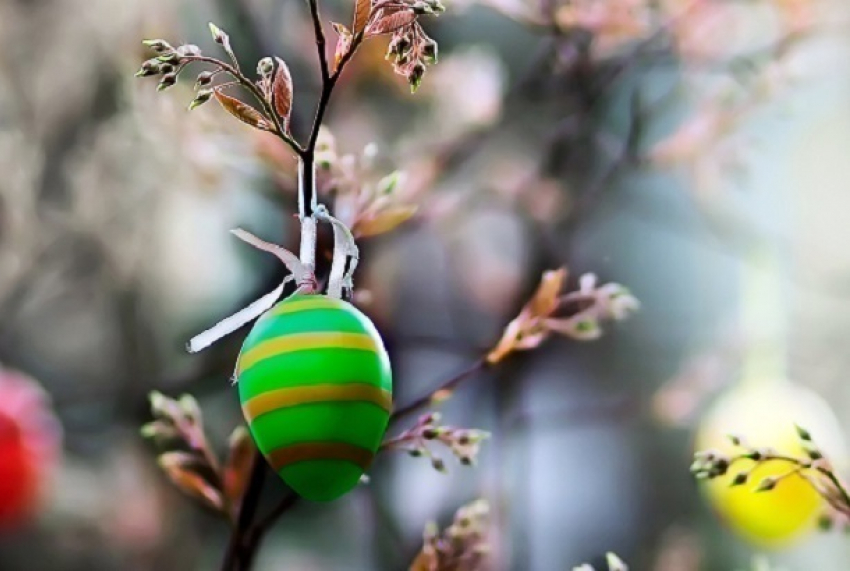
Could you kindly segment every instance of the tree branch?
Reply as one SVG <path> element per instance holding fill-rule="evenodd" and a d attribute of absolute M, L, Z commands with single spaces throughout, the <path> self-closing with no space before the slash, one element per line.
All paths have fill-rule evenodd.
<path fill-rule="evenodd" d="M 289 136 L 280 121 L 279 117 L 258 86 L 234 66 L 225 62 L 212 57 L 199 55 L 192 55 L 190 56 L 183 56 L 183 59 L 189 62 L 197 62 L 208 63 L 216 66 L 226 73 L 230 75 L 237 81 L 239 85 L 248 90 L 257 101 L 261 105 L 266 116 L 273 121 L 275 129 L 274 134 L 278 135 L 296 154 L 301 155 L 303 150 L 297 142 Z"/>
<path fill-rule="evenodd" d="M 311 15 L 313 23 L 317 49 L 323 85 L 329 82 L 330 76 L 330 72 L 326 52 L 326 40 L 321 20 L 318 0 L 308 0 Z"/>
<path fill-rule="evenodd" d="M 312 178 L 314 174 L 315 152 L 320 130 L 326 114 L 334 88 L 346 64 L 350 61 L 363 39 L 362 33 L 355 36 L 348 50 L 342 58 L 332 74 L 330 70 L 326 54 L 326 40 L 322 26 L 319 11 L 318 0 L 308 0 L 314 26 L 314 30 L 322 77 L 322 89 L 309 139 L 305 148 L 299 152 L 303 166 L 304 176 L 309 177 L 302 186 L 304 211 L 301 216 L 311 216 L 313 212 L 315 182 Z"/>
<path fill-rule="evenodd" d="M 471 366 L 447 380 L 426 395 L 421 397 L 406 405 L 394 411 L 390 419 L 391 424 L 396 422 L 416 411 L 433 403 L 435 398 L 444 393 L 453 391 L 462 383 L 477 373 L 484 370 L 488 365 L 487 361 L 482 357 Z"/>
<path fill-rule="evenodd" d="M 223 571 L 239 571 L 249 569 L 256 550 L 252 547 L 252 542 L 248 541 L 250 529 L 257 510 L 267 468 L 265 459 L 262 454 L 257 453 L 253 465 L 248 487 L 243 498 L 235 528 L 232 533 L 221 569 Z"/>
<path fill-rule="evenodd" d="M 299 496 L 294 492 L 290 490 L 289 492 L 272 511 L 258 521 L 252 528 L 249 534 L 255 547 L 256 548 L 264 535 L 271 529 L 278 519 L 293 507 L 299 501 Z"/>

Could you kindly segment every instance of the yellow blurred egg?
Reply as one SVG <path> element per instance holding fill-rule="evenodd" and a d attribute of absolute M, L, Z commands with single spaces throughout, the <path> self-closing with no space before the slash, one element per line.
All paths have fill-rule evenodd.
<path fill-rule="evenodd" d="M 703 418 L 695 438 L 695 451 L 713 449 L 729 455 L 741 454 L 742 449 L 732 445 L 727 435 L 733 434 L 742 437 L 745 444 L 755 448 L 773 448 L 779 453 L 805 458 L 794 424 L 807 428 L 818 447 L 835 463 L 840 465 L 844 448 L 839 423 L 827 403 L 812 391 L 786 381 L 773 382 L 743 383 L 720 397 Z M 782 479 L 772 491 L 756 493 L 754 489 L 764 477 L 785 475 L 792 467 L 789 463 L 780 461 L 765 462 L 753 470 L 754 461 L 741 460 L 736 462 L 724 476 L 701 482 L 706 498 L 725 523 L 746 540 L 761 547 L 782 547 L 811 530 L 826 506 L 825 502 L 805 479 L 796 474 Z M 731 481 L 738 473 L 751 471 L 745 485 L 730 487 Z"/>

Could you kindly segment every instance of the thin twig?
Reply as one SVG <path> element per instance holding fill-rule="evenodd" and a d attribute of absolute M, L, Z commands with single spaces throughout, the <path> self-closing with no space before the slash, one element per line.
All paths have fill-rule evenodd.
<path fill-rule="evenodd" d="M 324 119 L 334 88 L 346 65 L 350 61 L 363 39 L 363 34 L 358 34 L 354 39 L 349 49 L 341 59 L 336 69 L 332 74 L 328 71 L 326 77 L 323 71 L 323 86 L 311 134 L 308 143 L 302 153 L 302 157 L 313 154 L 318 140 L 319 131 Z M 324 65 L 327 66 L 327 60 L 323 57 Z"/>
<path fill-rule="evenodd" d="M 333 92 L 338 80 L 346 65 L 351 59 L 364 38 L 363 34 L 357 34 L 348 50 L 341 59 L 335 70 L 331 74 L 326 54 L 326 41 L 321 22 L 317 0 L 308 0 L 314 26 L 317 49 L 319 56 L 322 79 L 322 88 L 311 132 L 307 144 L 299 153 L 302 163 L 302 172 L 306 180 L 302 180 L 301 189 L 304 193 L 302 202 L 304 209 L 301 216 L 312 216 L 315 200 L 314 191 L 315 185 L 314 176 L 315 152 L 321 127 L 323 123 Z"/>
<path fill-rule="evenodd" d="M 407 405 L 395 410 L 391 416 L 390 421 L 391 424 L 396 422 L 416 411 L 433 403 L 435 396 L 448 391 L 452 391 L 469 378 L 486 368 L 488 364 L 484 358 L 480 358 L 471 366 L 447 380 L 426 395 L 415 400 Z"/>
<path fill-rule="evenodd" d="M 257 550 L 262 539 L 269 530 L 273 527 L 277 520 L 297 504 L 300 498 L 296 493 L 290 490 L 274 509 L 256 522 L 251 528 L 246 535 L 248 544 L 252 549 Z"/>
<path fill-rule="evenodd" d="M 314 29 L 322 79 L 323 84 L 329 83 L 330 75 L 326 52 L 326 40 L 321 20 L 318 0 L 308 0 Z"/>

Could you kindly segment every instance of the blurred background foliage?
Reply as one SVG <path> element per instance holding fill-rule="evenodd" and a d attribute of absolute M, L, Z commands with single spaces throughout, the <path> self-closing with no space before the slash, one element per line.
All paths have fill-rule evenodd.
<path fill-rule="evenodd" d="M 753 246 L 770 248 L 781 261 L 771 279 L 783 289 L 770 311 L 786 322 L 770 332 L 783 338 L 788 375 L 829 400 L 844 431 L 850 428 L 846 331 L 850 328 L 847 157 L 850 141 L 848 8 L 839 0 L 546 1 L 447 2 L 448 13 L 424 24 L 440 45 L 440 58 L 415 96 L 384 60 L 386 44 L 376 40 L 363 49 L 341 82 L 328 119 L 338 148 L 381 176 L 399 168 L 407 174 L 397 192 L 418 209 L 415 217 L 390 234 L 362 240 L 358 277 L 362 306 L 382 331 L 393 361 L 397 404 L 415 399 L 486 351 L 537 285 L 542 271 L 566 265 L 572 288 L 585 271 L 627 285 L 643 305 L 640 314 L 589 345 L 558 338 L 468 383 L 440 408 L 447 422 L 491 431 L 475 469 L 450 463 L 447 475 L 399 454 L 379 458 L 367 485 L 331 505 L 298 504 L 268 536 L 257 569 L 404 569 L 420 550 L 426 520 L 448 525 L 458 507 L 482 496 L 490 501 L 492 568 L 553 571 L 590 561 L 602 567 L 606 551 L 615 551 L 636 570 L 746 569 L 759 551 L 731 533 L 703 502 L 687 471 L 695 428 L 713 396 L 737 379 L 748 339 L 740 332 L 740 276 Z M 181 84 L 164 97 L 132 75 L 146 56 L 140 39 L 161 37 L 214 49 L 205 25 L 212 20 L 228 31 L 245 67 L 271 53 L 286 58 L 296 83 L 293 132 L 304 136 L 320 86 L 310 25 L 303 3 L 274 0 L 5 0 L 0 3 L 0 324 L 0 497 L 10 514 L 0 536 L 0 570 L 215 569 L 228 538 L 227 529 L 170 488 L 138 428 L 150 419 L 147 393 L 195 394 L 204 411 L 209 438 L 220 450 L 242 418 L 229 378 L 244 330 L 196 357 L 183 352 L 186 339 L 279 282 L 282 268 L 235 242 L 227 230 L 240 225 L 273 242 L 294 244 L 295 164 L 277 141 L 229 120 L 213 104 L 187 114 L 192 86 Z M 809 535 L 765 554 L 786 569 L 844 570 L 849 543 L 837 535 Z M 351 9 L 345 0 L 325 0 L 324 18 L 345 21 Z M 48 483 L 31 507 L 16 505 L 36 479 Z M 19 440 L 40 451 L 15 470 Z M 269 484 L 263 504 L 274 505 L 283 487 Z"/>

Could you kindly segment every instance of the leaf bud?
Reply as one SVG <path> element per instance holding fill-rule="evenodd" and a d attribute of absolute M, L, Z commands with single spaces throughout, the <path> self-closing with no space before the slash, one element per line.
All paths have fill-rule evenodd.
<path fill-rule="evenodd" d="M 776 486 L 778 482 L 777 478 L 771 477 L 766 477 L 762 479 L 755 490 L 757 492 L 764 492 L 773 490 Z"/>
<path fill-rule="evenodd" d="M 388 52 L 388 57 L 395 55 L 400 55 L 410 50 L 412 44 L 410 40 L 406 35 L 400 34 L 395 34 L 389 45 Z"/>
<path fill-rule="evenodd" d="M 268 77 L 273 73 L 274 69 L 274 60 L 270 57 L 264 57 L 258 62 L 257 73 L 263 77 Z"/>
<path fill-rule="evenodd" d="M 200 73 L 197 77 L 197 86 L 201 87 L 206 86 L 210 84 L 214 76 L 213 72 L 205 71 Z"/>
<path fill-rule="evenodd" d="M 162 91 L 176 84 L 177 79 L 177 75 L 174 73 L 170 73 L 163 76 L 157 88 L 158 91 Z"/>
<path fill-rule="evenodd" d="M 223 45 L 227 36 L 224 31 L 219 28 L 214 24 L 210 21 L 209 27 L 211 34 L 215 42 Z"/>
<path fill-rule="evenodd" d="M 812 439 L 810 432 L 804 428 L 798 425 L 794 425 L 799 438 L 804 441 L 810 442 Z"/>
<path fill-rule="evenodd" d="M 441 13 L 445 11 L 445 6 L 438 0 L 425 0 L 434 13 Z"/>
<path fill-rule="evenodd" d="M 196 45 L 192 44 L 181 45 L 177 50 L 177 53 L 182 56 L 200 56 L 201 52 L 200 48 Z"/>
<path fill-rule="evenodd" d="M 144 44 L 154 51 L 158 53 L 162 53 L 169 52 L 173 51 L 173 47 L 167 42 L 163 40 L 159 39 L 153 40 L 144 40 L 143 43 Z"/>
<path fill-rule="evenodd" d="M 181 56 L 176 52 L 168 52 L 168 53 L 158 56 L 158 60 L 162 62 L 172 64 L 176 64 L 180 62 Z"/>
<path fill-rule="evenodd" d="M 438 46 L 435 40 L 429 39 L 421 44 L 421 51 L 423 56 L 428 62 L 432 63 L 436 63 L 438 58 Z"/>
<path fill-rule="evenodd" d="M 206 89 L 199 91 L 196 97 L 190 104 L 188 108 L 190 111 L 205 103 L 210 100 L 214 92 L 212 89 Z"/>
<path fill-rule="evenodd" d="M 425 15 L 433 13 L 433 10 L 431 6 L 428 2 L 419 0 L 412 5 L 412 9 L 415 15 Z"/>
<path fill-rule="evenodd" d="M 411 92 L 415 92 L 421 84 L 423 78 L 426 70 L 425 65 L 420 62 L 418 62 L 412 66 L 409 72 L 408 81 L 411 87 Z"/>
<path fill-rule="evenodd" d="M 155 75 L 162 73 L 161 69 L 161 64 L 156 59 L 152 59 L 144 62 L 141 67 L 139 71 L 135 74 L 137 78 L 138 77 L 147 77 Z"/>
<path fill-rule="evenodd" d="M 422 431 L 422 437 L 427 440 L 432 440 L 436 438 L 439 434 L 438 430 L 433 428 L 428 428 Z"/>
<path fill-rule="evenodd" d="M 746 483 L 749 475 L 747 472 L 740 472 L 734 476 L 730 483 L 730 487 L 735 487 L 740 486 Z"/>
<path fill-rule="evenodd" d="M 435 457 L 432 460 L 432 464 L 433 468 L 439 472 L 444 473 L 446 472 L 445 464 L 442 459 Z"/>

